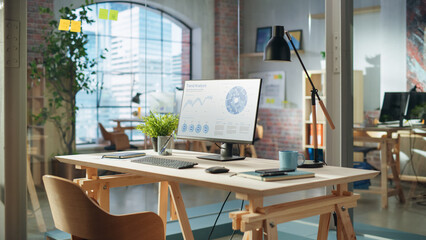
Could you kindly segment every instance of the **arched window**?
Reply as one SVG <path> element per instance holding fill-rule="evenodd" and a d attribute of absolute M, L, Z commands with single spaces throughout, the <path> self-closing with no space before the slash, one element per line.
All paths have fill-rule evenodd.
<path fill-rule="evenodd" d="M 107 128 L 112 128 L 116 125 L 110 119 L 131 118 L 133 112 L 137 111 L 139 106 L 143 113 L 148 112 L 151 106 L 161 107 L 168 112 L 173 111 L 173 105 L 169 106 L 177 87 L 181 87 L 184 80 L 190 79 L 191 69 L 190 65 L 191 29 L 181 21 L 163 11 L 136 3 L 110 2 L 93 4 L 91 8 L 90 17 L 96 21 L 90 25 L 82 25 L 84 32 L 89 36 L 88 51 L 91 58 L 96 58 L 98 63 L 94 77 L 98 87 L 92 95 L 81 91 L 77 96 L 77 103 L 78 109 L 76 123 L 76 143 L 94 143 L 99 137 L 97 122 L 101 123 Z M 117 21 L 98 19 L 100 9 L 115 10 L 119 12 Z M 142 139 L 142 134 L 137 131 L 127 132 L 132 140 Z M 142 93 L 139 104 L 132 103 L 131 98 L 137 93 Z M 106 59 L 99 58 L 102 53 Z M 104 51 L 105 47 L 108 51 Z"/>

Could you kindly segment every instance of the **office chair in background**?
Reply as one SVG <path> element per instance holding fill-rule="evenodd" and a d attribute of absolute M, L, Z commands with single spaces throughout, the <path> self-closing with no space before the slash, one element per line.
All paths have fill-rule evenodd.
<path fill-rule="evenodd" d="M 127 135 L 123 132 L 108 132 L 101 123 L 98 123 L 102 136 L 106 141 L 110 141 L 110 146 L 106 146 L 104 150 L 117 150 L 117 151 L 131 148 L 131 146 Z"/>

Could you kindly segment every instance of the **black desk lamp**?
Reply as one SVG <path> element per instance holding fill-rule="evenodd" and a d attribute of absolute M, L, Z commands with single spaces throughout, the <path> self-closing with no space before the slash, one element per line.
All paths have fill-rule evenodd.
<path fill-rule="evenodd" d="M 311 168 L 316 168 L 323 167 L 323 163 L 318 160 L 318 145 L 317 138 L 316 113 L 316 96 L 323 112 L 332 130 L 336 128 L 335 127 L 330 116 L 329 115 L 327 110 L 318 93 L 318 91 L 315 87 L 302 61 L 289 33 L 285 31 L 283 26 L 274 26 L 273 31 L 273 37 L 269 41 L 264 51 L 264 61 L 291 61 L 291 56 L 290 49 L 287 43 L 284 38 L 284 33 L 285 33 L 295 52 L 312 87 L 311 94 L 312 106 L 313 142 L 314 160 L 308 160 L 300 167 Z"/>
<path fill-rule="evenodd" d="M 134 103 L 139 104 L 140 104 L 140 96 L 143 94 L 139 93 L 136 93 L 135 97 L 134 95 L 131 101 Z"/>

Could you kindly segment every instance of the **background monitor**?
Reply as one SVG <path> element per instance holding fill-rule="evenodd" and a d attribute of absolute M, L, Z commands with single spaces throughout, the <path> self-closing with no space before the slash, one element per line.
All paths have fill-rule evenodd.
<path fill-rule="evenodd" d="M 226 80 L 206 80 L 186 81 L 185 83 L 179 118 L 178 133 L 178 138 L 197 140 L 204 140 L 223 143 L 220 155 L 204 156 L 199 158 L 206 158 L 212 160 L 223 160 L 221 161 L 244 159 L 244 157 L 236 156 L 232 156 L 232 144 L 252 144 L 254 139 L 261 84 L 261 79 L 230 79 Z"/>
<path fill-rule="evenodd" d="M 425 114 L 426 114 L 426 92 L 410 92 L 409 95 L 408 105 L 407 106 L 406 119 L 423 119 Z"/>
<path fill-rule="evenodd" d="M 408 92 L 385 92 L 385 94 L 382 106 L 380 113 L 379 121 L 381 122 L 385 122 L 400 121 L 401 124 L 405 114 L 407 104 Z"/>

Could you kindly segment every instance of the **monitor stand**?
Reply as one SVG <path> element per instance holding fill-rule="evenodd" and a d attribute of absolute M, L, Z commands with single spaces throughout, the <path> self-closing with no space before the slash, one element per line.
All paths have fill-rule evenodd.
<path fill-rule="evenodd" d="M 245 158 L 244 156 L 240 156 L 232 155 L 232 143 L 224 143 L 221 145 L 220 154 L 211 155 L 201 156 L 197 156 L 197 158 L 202 159 L 217 161 L 229 161 L 240 160 L 244 160 Z"/>

